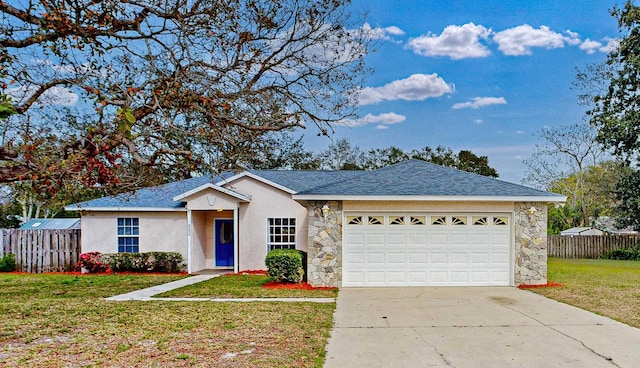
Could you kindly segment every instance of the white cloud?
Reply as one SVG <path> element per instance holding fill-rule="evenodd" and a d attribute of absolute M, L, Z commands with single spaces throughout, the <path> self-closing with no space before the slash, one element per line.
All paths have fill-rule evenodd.
<path fill-rule="evenodd" d="M 565 35 L 564 40 L 567 44 L 577 46 L 575 45 L 580 45 L 582 42 L 580 38 L 578 33 L 567 30 L 566 32 L 565 30 L 566 37 Z"/>
<path fill-rule="evenodd" d="M 433 74 L 414 74 L 405 79 L 395 81 L 380 87 L 367 87 L 362 89 L 359 94 L 359 105 L 366 105 L 375 104 L 384 101 L 398 100 L 417 101 L 423 100 L 428 98 L 439 97 L 444 94 L 454 92 L 454 85 L 448 84 L 440 77 L 435 73 Z"/>
<path fill-rule="evenodd" d="M 587 39 L 581 43 L 579 47 L 580 49 L 586 51 L 588 55 L 589 54 L 593 54 L 594 53 L 598 50 L 602 48 L 602 43 L 588 39 Z"/>
<path fill-rule="evenodd" d="M 574 44 L 576 41 L 576 34 L 569 32 L 569 36 L 563 36 L 562 34 L 552 31 L 548 26 L 540 26 L 537 30 L 527 24 L 519 26 L 498 32 L 493 36 L 493 40 L 498 43 L 500 52 L 501 51 L 506 55 L 518 56 L 523 55 L 530 55 L 532 47 L 543 47 L 548 49 L 564 47 L 565 43 Z"/>
<path fill-rule="evenodd" d="M 406 34 L 403 30 L 396 26 L 391 26 L 383 28 L 379 27 L 373 28 L 370 24 L 366 23 L 361 27 L 361 32 L 370 39 L 375 39 L 392 40 L 391 36 L 400 36 Z"/>
<path fill-rule="evenodd" d="M 343 125 L 349 127 L 353 127 L 371 124 L 379 124 L 375 129 L 386 129 L 388 125 L 398 124 L 406 120 L 406 116 L 394 113 L 395 112 L 383 113 L 378 115 L 368 114 L 361 118 L 355 119 L 345 119 L 337 124 Z"/>
<path fill-rule="evenodd" d="M 507 102 L 504 97 L 475 97 L 470 101 L 461 103 L 457 103 L 452 106 L 453 109 L 457 109 L 468 108 L 476 109 L 487 106 L 501 104 L 506 104 Z"/>
<path fill-rule="evenodd" d="M 480 124 L 484 123 L 484 120 L 480 119 L 475 119 L 472 121 L 476 124 Z"/>
<path fill-rule="evenodd" d="M 447 56 L 455 60 L 470 58 L 478 58 L 490 55 L 490 50 L 479 41 L 488 39 L 492 32 L 483 26 L 472 23 L 468 23 L 461 26 L 453 25 L 447 26 L 440 35 L 428 34 L 412 39 L 407 43 L 407 47 L 411 49 L 416 53 L 423 56 Z"/>

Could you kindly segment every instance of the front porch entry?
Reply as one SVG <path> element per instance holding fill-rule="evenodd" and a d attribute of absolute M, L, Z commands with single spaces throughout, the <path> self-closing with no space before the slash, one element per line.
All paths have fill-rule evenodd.
<path fill-rule="evenodd" d="M 214 221 L 214 242 L 215 267 L 234 267 L 234 228 L 233 219 L 222 219 L 216 218 Z"/>

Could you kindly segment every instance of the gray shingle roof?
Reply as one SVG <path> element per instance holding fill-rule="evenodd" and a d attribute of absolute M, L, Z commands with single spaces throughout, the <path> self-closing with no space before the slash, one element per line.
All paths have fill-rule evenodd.
<path fill-rule="evenodd" d="M 119 195 L 100 198 L 67 206 L 70 209 L 97 208 L 107 208 L 111 207 L 128 208 L 154 208 L 175 209 L 184 208 L 185 202 L 173 202 L 173 197 L 208 183 L 214 183 L 223 179 L 221 176 L 215 177 L 205 176 L 182 180 L 154 187 L 140 189 L 134 192 Z"/>
<path fill-rule="evenodd" d="M 282 170 L 249 170 L 252 174 L 292 190 L 298 195 L 323 196 L 475 196 L 500 197 L 564 197 L 558 194 L 546 192 L 480 175 L 475 174 L 418 160 L 410 160 L 373 171 L 304 171 Z M 68 209 L 98 208 L 152 208 L 175 209 L 184 208 L 185 203 L 173 201 L 174 197 L 209 183 L 215 184 L 232 176 L 227 175 L 213 177 L 207 176 L 188 179 L 155 187 L 142 189 L 128 194 L 106 197 L 67 206 Z"/>
<path fill-rule="evenodd" d="M 297 192 L 302 192 L 318 186 L 322 186 L 356 177 L 363 174 L 363 171 L 323 171 L 287 170 L 248 170 L 253 174 Z"/>
<path fill-rule="evenodd" d="M 491 196 L 514 197 L 533 196 L 537 197 L 562 196 L 557 194 L 546 192 L 484 176 L 434 164 L 419 160 L 410 160 L 369 172 L 359 172 L 363 174 L 341 181 L 317 186 L 298 193 L 299 195 L 374 196 Z"/>

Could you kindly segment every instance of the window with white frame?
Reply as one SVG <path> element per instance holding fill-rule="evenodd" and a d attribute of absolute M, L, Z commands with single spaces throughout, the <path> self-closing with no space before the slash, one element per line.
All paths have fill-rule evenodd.
<path fill-rule="evenodd" d="M 295 249 L 296 247 L 295 239 L 296 229 L 296 218 L 268 218 L 267 220 L 268 250 L 281 249 Z"/>
<path fill-rule="evenodd" d="M 127 252 L 128 253 L 139 253 L 139 218 L 117 218 L 117 230 L 118 252 L 121 253 Z"/>

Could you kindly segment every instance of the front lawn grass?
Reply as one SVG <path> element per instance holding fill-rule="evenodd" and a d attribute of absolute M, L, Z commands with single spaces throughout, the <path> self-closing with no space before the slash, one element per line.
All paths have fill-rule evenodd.
<path fill-rule="evenodd" d="M 195 297 L 218 298 L 284 298 L 299 297 L 322 298 L 336 298 L 338 293 L 337 289 L 329 290 L 317 289 L 311 290 L 289 289 L 279 289 L 263 288 L 262 285 L 270 281 L 271 277 L 264 275 L 223 275 L 203 282 L 168 291 L 164 293 L 155 295 L 155 297 Z"/>
<path fill-rule="evenodd" d="M 335 303 L 283 303 L 269 302 L 235 303 L 150 301 L 146 302 L 109 302 L 102 298 L 175 280 L 181 276 L 113 275 L 86 276 L 60 275 L 30 275 L 0 274 L 0 366 L 57 367 L 118 367 L 129 366 L 152 367 L 322 367 L 325 345 L 330 331 Z"/>
<path fill-rule="evenodd" d="M 592 259 L 564 259 L 550 258 L 548 262 L 548 281 L 563 283 L 565 287 L 557 287 L 534 289 L 532 291 L 556 300 L 609 317 L 640 329 L 640 261 L 625 261 Z"/>

